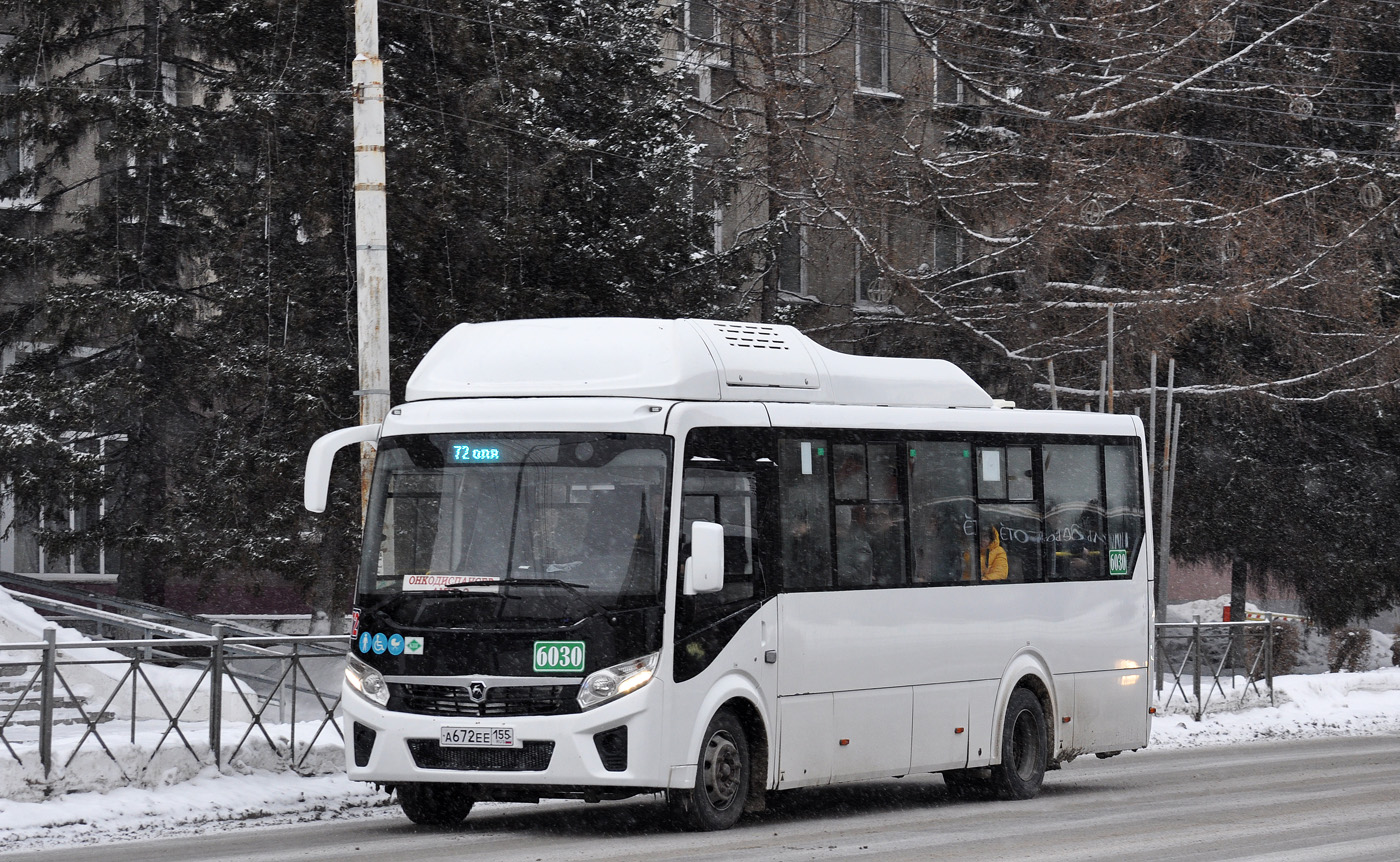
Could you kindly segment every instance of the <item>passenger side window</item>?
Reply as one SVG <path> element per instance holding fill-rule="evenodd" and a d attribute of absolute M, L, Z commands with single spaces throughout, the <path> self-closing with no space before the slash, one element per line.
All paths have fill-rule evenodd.
<path fill-rule="evenodd" d="M 836 502 L 834 507 L 837 583 L 838 587 L 899 586 L 905 584 L 905 508 L 899 496 L 898 463 L 898 443 L 853 443 L 833 445 Z"/>
<path fill-rule="evenodd" d="M 907 445 L 909 478 L 910 528 L 913 559 L 912 580 L 916 584 L 970 581 L 976 577 L 977 532 L 975 500 L 972 487 L 972 446 L 963 442 L 910 441 Z"/>
<path fill-rule="evenodd" d="M 1090 580 L 1106 577 L 1108 552 L 1098 445 L 1046 445 L 1042 448 L 1046 508 L 1045 527 L 1049 576 L 1053 580 Z"/>
<path fill-rule="evenodd" d="M 1035 498 L 1034 451 L 1028 446 L 977 448 L 978 486 L 978 568 L 981 581 L 1004 582 L 1028 582 L 1041 580 L 1041 509 Z"/>
<path fill-rule="evenodd" d="M 832 575 L 829 459 L 827 442 L 820 439 L 783 439 L 779 445 L 779 469 L 781 493 L 780 512 L 784 589 L 794 591 L 825 589 L 831 586 Z"/>
<path fill-rule="evenodd" d="M 1132 575 L 1145 530 L 1145 513 L 1142 499 L 1140 474 L 1141 454 L 1137 446 L 1109 445 L 1104 447 L 1108 533 L 1109 578 L 1126 578 Z"/>

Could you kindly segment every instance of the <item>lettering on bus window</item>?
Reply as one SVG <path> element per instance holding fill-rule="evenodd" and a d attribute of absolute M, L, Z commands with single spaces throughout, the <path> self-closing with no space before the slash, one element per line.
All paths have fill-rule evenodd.
<path fill-rule="evenodd" d="M 1109 578 L 1126 578 L 1132 575 L 1145 531 L 1145 513 L 1141 494 L 1140 451 L 1136 446 L 1122 445 L 1107 445 L 1103 447 L 1104 456 L 1109 560 Z"/>
<path fill-rule="evenodd" d="M 1041 564 L 1043 537 L 1040 506 L 1036 499 L 1033 448 L 1029 446 L 979 447 L 978 452 L 978 570 L 981 581 L 1015 583 L 1042 580 Z"/>
<path fill-rule="evenodd" d="M 1045 491 L 1045 523 L 1048 576 L 1051 580 L 1087 580 L 1104 578 L 1108 569 L 1108 548 L 1100 466 L 1100 446 L 1090 444 L 1078 445 L 1047 444 L 1041 448 Z"/>

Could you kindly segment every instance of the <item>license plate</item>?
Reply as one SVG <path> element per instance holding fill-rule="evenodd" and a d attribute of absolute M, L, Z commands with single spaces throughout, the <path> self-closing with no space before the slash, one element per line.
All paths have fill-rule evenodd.
<path fill-rule="evenodd" d="M 519 748 L 513 727 L 441 727 L 440 732 L 440 745 L 446 747 L 496 747 Z"/>

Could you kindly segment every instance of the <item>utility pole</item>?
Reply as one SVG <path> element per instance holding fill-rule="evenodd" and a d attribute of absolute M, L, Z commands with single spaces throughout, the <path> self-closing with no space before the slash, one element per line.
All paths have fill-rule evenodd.
<path fill-rule="evenodd" d="M 379 53 L 377 0 L 356 0 L 355 29 L 355 56 L 352 67 L 353 97 L 355 224 L 359 386 L 355 393 L 360 399 L 360 424 L 382 423 L 389 409 L 386 189 L 383 65 Z M 362 520 L 367 503 L 375 450 L 372 443 L 361 443 L 361 504 Z"/>

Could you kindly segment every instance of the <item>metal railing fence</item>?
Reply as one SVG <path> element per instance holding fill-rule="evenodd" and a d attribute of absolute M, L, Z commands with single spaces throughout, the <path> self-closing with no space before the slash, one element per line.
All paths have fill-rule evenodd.
<path fill-rule="evenodd" d="M 1252 693 L 1274 705 L 1274 645 L 1276 620 L 1271 613 L 1262 620 L 1203 623 L 1198 615 L 1190 622 L 1155 623 L 1156 687 L 1159 707 L 1164 710 L 1178 698 L 1191 709 L 1194 720 L 1199 721 L 1217 694 L 1222 705 L 1242 705 Z"/>
<path fill-rule="evenodd" d="M 158 653 L 150 639 L 58 643 L 54 627 L 47 628 L 41 642 L 0 644 L 0 760 L 10 758 L 22 766 L 39 765 L 46 781 L 57 768 L 67 769 L 82 752 L 103 752 L 127 783 L 139 780 L 163 752 L 180 751 L 197 765 L 221 768 L 251 747 L 262 744 L 290 769 L 301 771 L 315 743 L 332 728 L 343 746 L 344 737 L 336 718 L 346 651 L 346 636 L 227 636 L 223 626 L 215 626 L 211 637 L 160 638 Z M 119 757 L 118 737 L 132 748 Z"/>

